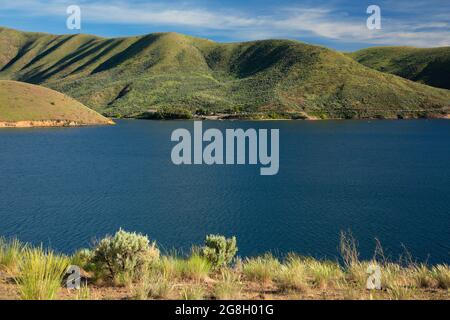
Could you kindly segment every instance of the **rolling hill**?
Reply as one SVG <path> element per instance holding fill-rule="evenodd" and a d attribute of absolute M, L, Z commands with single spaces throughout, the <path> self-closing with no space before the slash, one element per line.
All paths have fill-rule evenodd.
<path fill-rule="evenodd" d="M 35 85 L 20 82 L 4 80 L 0 80 L 0 127 L 22 127 L 45 126 L 71 126 L 90 125 L 113 124 L 113 122 L 94 111 L 86 107 L 77 101 L 63 94 L 47 88 Z"/>
<path fill-rule="evenodd" d="M 434 88 L 365 67 L 346 55 L 326 48 L 288 40 L 271 40 L 224 44 L 174 33 L 157 33 L 141 36 L 109 39 L 86 35 L 64 35 L 60 36 L 38 33 L 28 33 L 2 28 L 0 32 L 0 79 L 10 79 L 43 85 L 67 94 L 104 115 L 119 117 L 141 117 L 146 115 L 148 110 L 161 110 L 171 113 L 224 113 L 247 117 L 332 118 L 373 118 L 442 117 L 450 113 L 450 91 Z"/>
<path fill-rule="evenodd" d="M 351 57 L 365 66 L 381 71 L 397 75 L 410 80 L 436 87 L 450 89 L 450 47 L 432 48 L 426 49 L 407 47 L 376 47 L 361 50 L 350 54 Z"/>

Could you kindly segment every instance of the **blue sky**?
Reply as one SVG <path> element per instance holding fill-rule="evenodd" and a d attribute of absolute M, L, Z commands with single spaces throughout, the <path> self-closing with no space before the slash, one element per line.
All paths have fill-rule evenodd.
<path fill-rule="evenodd" d="M 145 1 L 141 0 L 0 0 L 0 25 L 21 30 L 46 32 L 60 34 L 75 33 L 66 28 L 66 10 L 69 5 L 80 5 L 82 17 L 82 29 L 78 32 L 110 37 L 136 35 L 164 31 L 173 31 L 225 42 L 275 38 L 295 39 L 348 51 L 375 45 L 408 45 L 421 47 L 450 46 L 450 0 L 440 0 L 417 1 L 411 0 L 385 0 L 381 1 L 349 0 L 316 1 L 288 0 L 271 1 L 267 0 L 169 0 Z M 381 7 L 382 25 L 381 30 L 370 30 L 366 27 L 367 7 L 373 4 Z"/>

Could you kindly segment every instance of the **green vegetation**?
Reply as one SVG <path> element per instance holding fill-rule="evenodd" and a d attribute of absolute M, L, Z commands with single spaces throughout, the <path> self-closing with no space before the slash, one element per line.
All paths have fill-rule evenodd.
<path fill-rule="evenodd" d="M 201 251 L 203 256 L 208 260 L 214 269 L 219 269 L 228 266 L 232 261 L 236 254 L 238 250 L 236 243 L 236 238 L 234 237 L 228 239 L 223 236 L 217 235 L 208 235 L 205 240 L 205 244 Z"/>
<path fill-rule="evenodd" d="M 19 258 L 22 254 L 25 247 L 18 239 L 7 240 L 4 238 L 0 238 L 0 270 L 8 272 L 16 273 L 18 266 Z"/>
<path fill-rule="evenodd" d="M 187 260 L 182 267 L 182 276 L 188 279 L 199 281 L 206 279 L 210 273 L 211 267 L 210 263 L 203 257 L 197 253 L 193 253 Z"/>
<path fill-rule="evenodd" d="M 108 236 L 101 240 L 95 249 L 92 259 L 92 263 L 96 265 L 98 269 L 109 275 L 112 279 L 117 280 L 125 276 L 129 276 L 133 277 L 138 270 L 144 265 L 153 261 L 159 258 L 159 251 L 156 247 L 156 244 L 149 241 L 148 237 L 140 234 L 127 232 L 121 229 L 113 236 Z"/>
<path fill-rule="evenodd" d="M 450 89 L 450 47 L 432 48 L 425 49 L 409 47 L 375 47 L 358 51 L 350 54 L 350 56 L 360 63 L 368 67 L 379 71 L 393 74 L 414 81 L 436 87 Z"/>
<path fill-rule="evenodd" d="M 204 299 L 205 295 L 205 291 L 201 286 L 197 285 L 192 285 L 190 286 L 182 289 L 181 298 L 185 300 L 200 300 Z"/>
<path fill-rule="evenodd" d="M 268 284 L 273 280 L 280 269 L 281 265 L 278 259 L 271 254 L 265 254 L 263 257 L 249 258 L 244 262 L 243 269 L 243 273 L 248 280 L 259 282 L 263 284 Z"/>
<path fill-rule="evenodd" d="M 283 258 L 278 258 L 269 253 L 262 256 L 235 260 L 228 266 L 223 266 L 219 269 L 212 269 L 209 261 L 199 253 L 201 249 L 194 249 L 187 257 L 174 254 L 160 255 L 156 244 L 143 235 L 120 230 L 113 236 L 108 236 L 101 240 L 93 251 L 84 249 L 69 257 L 41 248 L 23 244 L 16 240 L 8 241 L 4 239 L 0 241 L 0 298 L 43 299 L 190 299 L 381 299 L 449 299 L 450 277 L 450 266 L 443 264 L 432 266 L 406 261 L 397 262 L 389 261 L 383 256 L 381 246 L 377 243 L 373 260 L 359 261 L 356 240 L 348 233 L 341 233 L 341 264 L 336 261 L 326 261 L 290 254 Z M 82 268 L 82 281 L 80 290 L 60 290 L 64 285 L 64 275 L 69 265 L 76 263 Z M 378 266 L 381 271 L 381 290 L 366 290 L 368 266 Z M 98 272 L 106 268 L 108 272 Z M 214 238 L 221 239 L 221 235 Z"/>
<path fill-rule="evenodd" d="M 69 265 L 69 259 L 66 257 L 58 255 L 49 250 L 45 250 L 42 248 L 24 248 L 18 261 L 18 271 L 14 277 L 19 287 L 21 298 L 27 300 L 46 300 L 53 299 L 61 287 L 63 277 L 66 272 Z"/>
<path fill-rule="evenodd" d="M 9 124 L 13 126 L 19 122 L 25 122 L 18 126 L 28 126 L 26 122 L 35 122 L 35 125 L 43 125 L 47 126 L 56 125 L 82 125 L 109 124 L 113 122 L 71 98 L 65 95 L 50 89 L 43 87 L 15 81 L 0 80 L 0 126 L 4 123 Z"/>
<path fill-rule="evenodd" d="M 223 44 L 174 33 L 158 33 L 135 37 L 108 39 L 85 35 L 56 36 L 37 33 L 28 33 L 7 29 L 0 29 L 0 79 L 11 79 L 40 84 L 67 94 L 104 115 L 118 117 L 190 118 L 194 114 L 225 114 L 232 118 L 267 119 L 388 118 L 441 117 L 449 114 L 450 91 L 426 86 L 395 76 L 366 68 L 346 55 L 326 48 L 288 40 L 270 40 Z"/>
<path fill-rule="evenodd" d="M 216 299 L 221 300 L 226 300 L 239 299 L 241 295 L 242 289 L 242 285 L 241 278 L 240 274 L 232 270 L 223 269 L 221 272 L 221 277 L 215 285 L 213 294 Z"/>

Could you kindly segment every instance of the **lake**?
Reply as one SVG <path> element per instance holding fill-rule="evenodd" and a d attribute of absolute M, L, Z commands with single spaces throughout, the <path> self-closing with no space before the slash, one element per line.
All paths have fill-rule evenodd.
<path fill-rule="evenodd" d="M 375 245 L 375 237 L 379 239 L 387 255 L 396 260 L 407 249 L 416 259 L 433 263 L 450 263 L 450 121 L 439 120 L 383 121 L 272 121 L 258 122 L 236 121 L 206 121 L 203 128 L 278 128 L 280 132 L 280 169 L 276 176 L 260 176 L 259 165 L 174 166 L 171 161 L 170 152 L 175 143 L 170 141 L 171 132 L 178 127 L 192 129 L 193 123 L 189 121 L 157 121 L 119 120 L 117 126 L 76 128 L 0 129 L 0 234 L 7 237 L 15 236 L 24 241 L 50 246 L 56 250 L 69 253 L 80 247 L 89 247 L 93 240 L 122 228 L 147 234 L 166 250 L 174 248 L 186 251 L 194 244 L 201 244 L 206 234 L 237 235 L 240 256 L 256 255 L 268 251 L 281 255 L 291 251 L 320 258 L 334 258 L 338 256 L 339 234 L 340 230 L 350 230 L 358 240 L 362 258 L 371 258 Z"/>

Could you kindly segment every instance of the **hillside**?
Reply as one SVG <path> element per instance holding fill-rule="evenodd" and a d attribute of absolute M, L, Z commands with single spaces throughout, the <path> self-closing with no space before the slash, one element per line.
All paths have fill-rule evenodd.
<path fill-rule="evenodd" d="M 15 81 L 0 80 L 0 127 L 20 127 L 43 126 L 66 126 L 85 125 L 112 124 L 112 121 L 102 116 L 96 112 L 86 107 L 77 101 L 65 95 L 50 89 L 43 87 Z"/>
<path fill-rule="evenodd" d="M 173 33 L 158 33 L 135 37 L 108 39 L 85 35 L 56 36 L 38 33 L 25 33 L 8 29 L 0 29 L 0 79 L 10 79 L 39 84 L 64 92 L 104 115 L 119 117 L 144 117 L 148 110 L 162 110 L 170 112 L 224 113 L 250 117 L 326 118 L 423 117 L 441 117 L 450 113 L 450 91 L 433 88 L 364 67 L 346 55 L 325 48 L 287 40 L 271 40 L 223 44 Z"/>
<path fill-rule="evenodd" d="M 397 75 L 410 80 L 441 88 L 450 89 L 450 47 L 424 49 L 408 47 L 377 47 L 358 51 L 350 54 L 351 57 L 365 66 L 381 71 Z"/>

